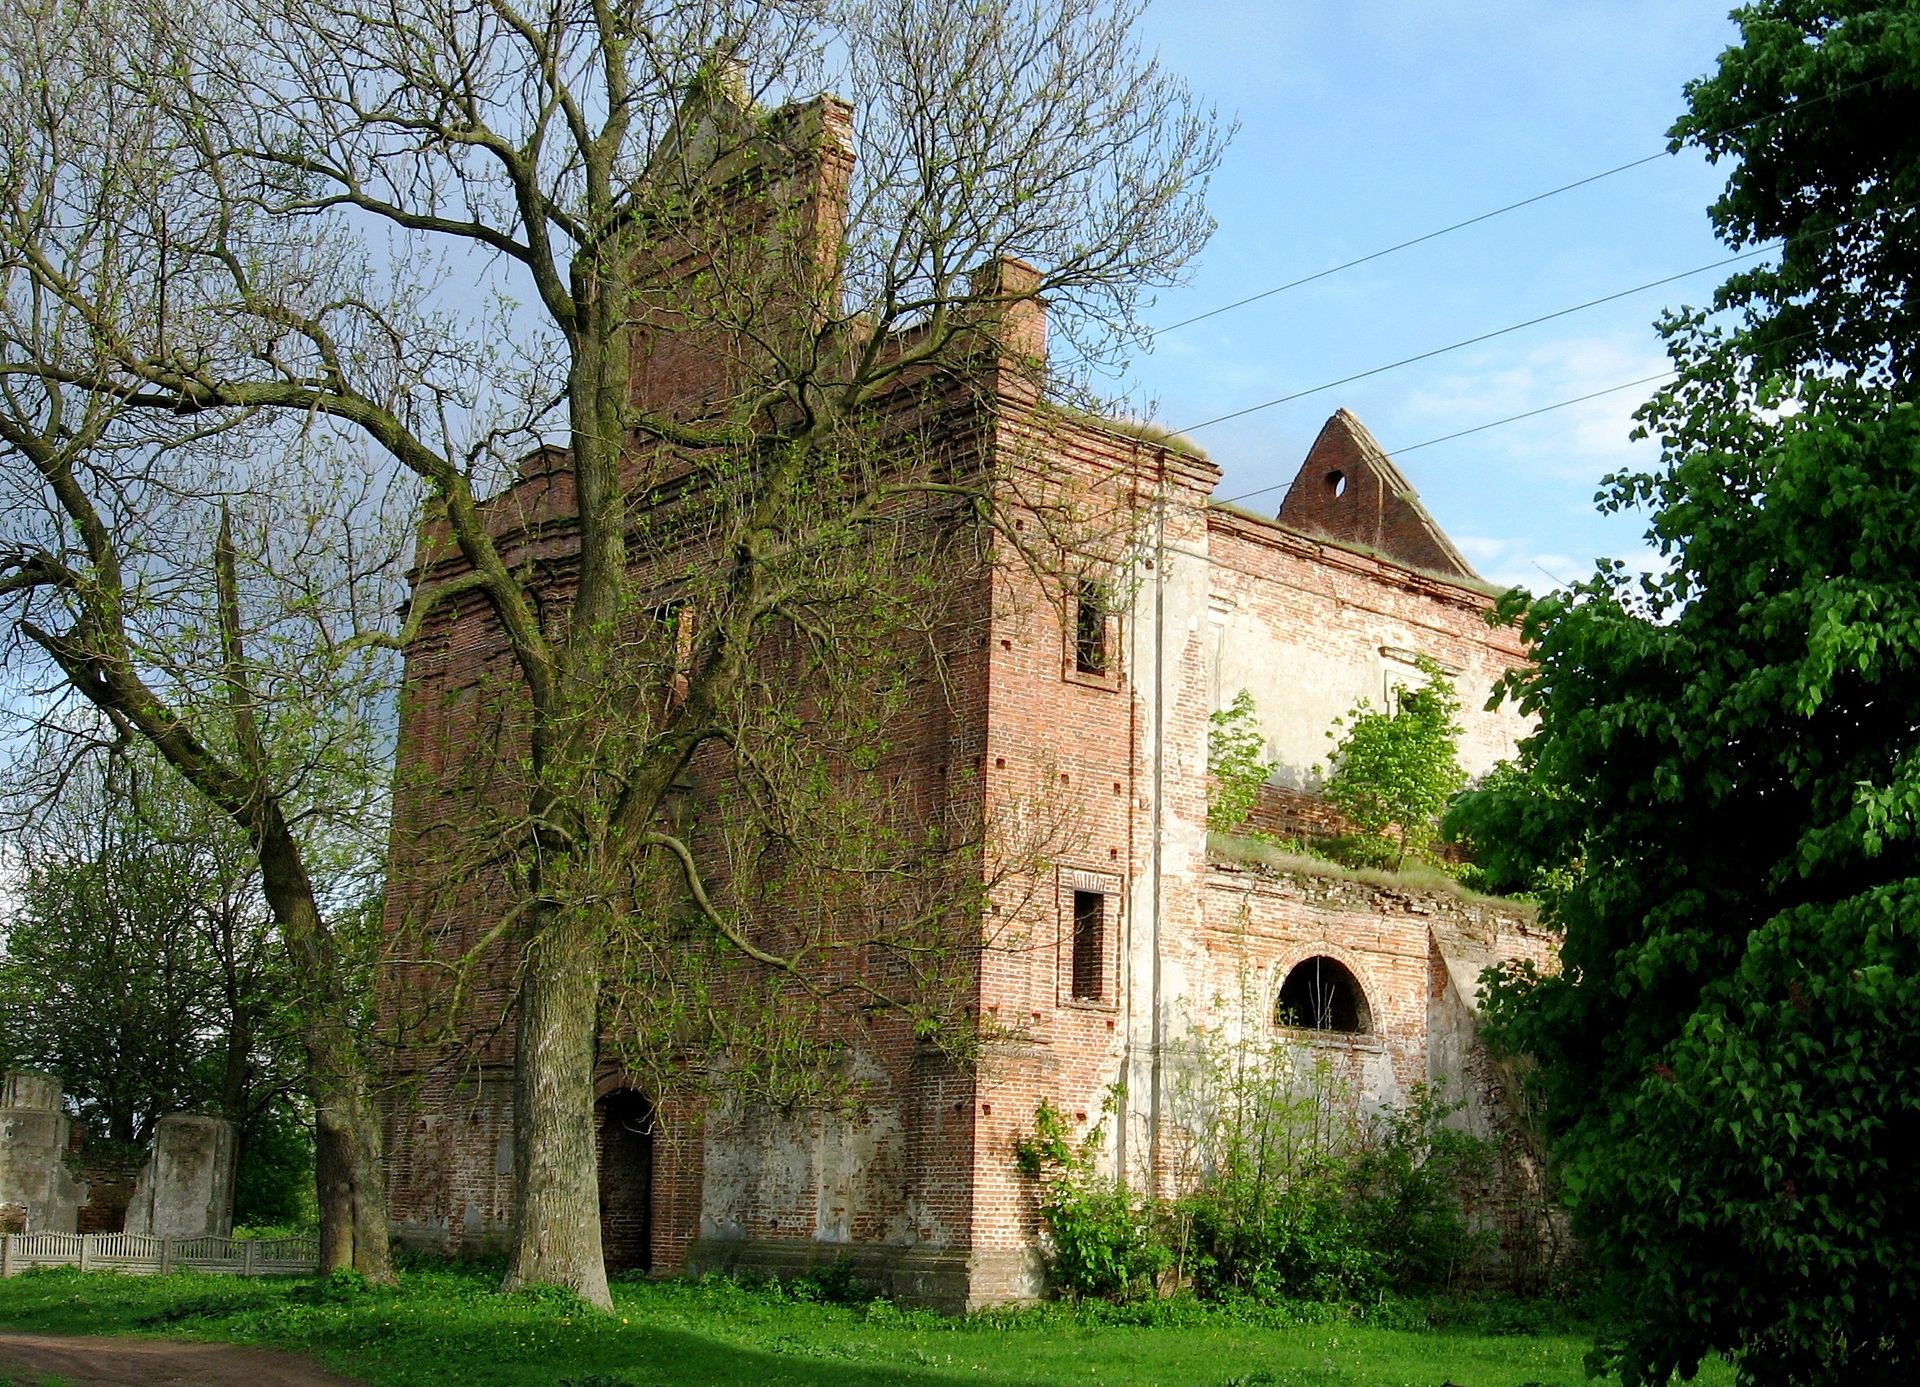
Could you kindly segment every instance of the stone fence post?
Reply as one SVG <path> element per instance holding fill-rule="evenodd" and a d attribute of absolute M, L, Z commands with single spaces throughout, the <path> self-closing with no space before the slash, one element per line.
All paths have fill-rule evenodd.
<path fill-rule="evenodd" d="M 173 1242 L 171 1238 L 163 1237 L 159 1239 L 160 1245 L 160 1254 L 159 1271 L 161 1275 L 169 1274 L 173 1269 Z"/>
<path fill-rule="evenodd" d="M 92 1269 L 92 1260 L 95 1235 L 91 1234 L 85 1234 L 80 1236 L 79 1270 L 85 1272 Z"/>
<path fill-rule="evenodd" d="M 243 1274 L 250 1277 L 258 1275 L 258 1259 L 259 1245 L 257 1240 L 248 1239 L 242 1243 L 244 1256 L 243 1265 Z"/>
<path fill-rule="evenodd" d="M 9 1277 L 14 1274 L 15 1248 L 16 1234 L 0 1235 L 0 1277 Z"/>

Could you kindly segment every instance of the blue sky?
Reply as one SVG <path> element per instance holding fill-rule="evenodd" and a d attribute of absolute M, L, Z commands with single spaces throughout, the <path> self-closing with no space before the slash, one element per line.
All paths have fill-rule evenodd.
<path fill-rule="evenodd" d="M 1162 296 L 1147 318 L 1161 326 L 1662 149 L 1686 80 L 1709 71 L 1736 34 L 1719 0 L 1283 0 L 1270 4 L 1156 0 L 1146 17 L 1147 41 L 1202 94 L 1241 123 L 1209 202 L 1220 227 L 1187 286 Z M 1338 406 L 1353 410 L 1397 460 L 1442 526 L 1487 578 L 1542 589 L 1586 574 L 1599 554 L 1644 561 L 1640 519 L 1595 515 L 1596 482 L 1614 467 L 1652 463 L 1653 445 L 1628 443 L 1632 413 L 1654 386 L 1645 386 L 1440 445 L 1401 451 L 1426 440 L 1660 372 L 1666 359 L 1651 325 L 1662 307 L 1704 303 L 1729 270 L 1721 269 L 1193 433 L 1226 472 L 1218 495 L 1227 499 L 1290 480 L 1322 422 Z M 1705 215 L 1725 176 L 1689 151 L 1200 323 L 1163 333 L 1120 385 L 1145 414 L 1176 428 L 1725 258 Z M 1270 512 L 1280 490 L 1243 503 Z"/>

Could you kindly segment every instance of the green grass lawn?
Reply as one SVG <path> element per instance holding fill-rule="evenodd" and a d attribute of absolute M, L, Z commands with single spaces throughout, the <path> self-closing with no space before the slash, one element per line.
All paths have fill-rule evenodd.
<path fill-rule="evenodd" d="M 1059 1306 L 954 1319 L 888 1305 L 836 1306 L 721 1281 L 618 1284 L 614 1316 L 599 1315 L 557 1296 L 497 1296 L 492 1276 L 465 1270 L 411 1271 L 397 1292 L 301 1279 L 246 1280 L 187 1274 L 148 1278 L 46 1270 L 0 1282 L 0 1329 L 207 1338 L 295 1349 L 371 1384 L 538 1384 L 543 1387 L 662 1387 L 666 1384 L 835 1384 L 841 1387 L 937 1387 L 941 1384 L 1163 1384 L 1176 1387 L 1437 1387 L 1448 1382 L 1468 1387 L 1577 1387 L 1589 1340 L 1575 1333 L 1488 1332 L 1537 1318 L 1524 1309 L 1471 1310 L 1476 1329 L 1387 1328 L 1315 1306 L 1228 1312 L 1191 1307 L 1159 1308 L 1153 1325 L 1116 1322 L 1141 1312 Z M 1423 1313 L 1403 1305 L 1377 1316 L 1412 1323 Z M 1731 1371 L 1713 1364 L 1700 1382 L 1730 1384 Z"/>

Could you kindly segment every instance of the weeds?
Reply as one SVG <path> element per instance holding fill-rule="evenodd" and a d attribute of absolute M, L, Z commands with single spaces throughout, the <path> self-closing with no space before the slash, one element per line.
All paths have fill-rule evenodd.
<path fill-rule="evenodd" d="M 1350 1300 L 1449 1287 L 1486 1255 L 1487 1241 L 1462 1215 L 1461 1194 L 1488 1174 L 1492 1158 L 1485 1143 L 1444 1123 L 1459 1106 L 1425 1085 L 1415 1085 L 1405 1107 L 1387 1107 L 1371 1122 L 1362 1121 L 1350 1093 L 1323 1060 L 1302 1068 L 1297 1046 L 1230 1041 L 1196 1030 L 1175 1104 L 1190 1141 L 1184 1182 L 1189 1192 L 1174 1200 L 1151 1200 L 1100 1167 L 1106 1122 L 1116 1107 L 1113 1095 L 1092 1130 L 1076 1141 L 1059 1110 L 1044 1101 L 1036 1111 L 1033 1134 L 1015 1147 L 1016 1164 L 1039 1183 L 1039 1209 L 1048 1239 L 1048 1271 L 1054 1287 L 1072 1296 L 1125 1301 L 1185 1286 L 1206 1300 Z"/>

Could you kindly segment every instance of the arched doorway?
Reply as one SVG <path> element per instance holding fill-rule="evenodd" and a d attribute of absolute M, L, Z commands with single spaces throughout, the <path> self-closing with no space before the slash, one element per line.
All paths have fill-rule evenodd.
<path fill-rule="evenodd" d="M 604 1259 L 609 1272 L 650 1269 L 653 1135 L 653 1107 L 644 1094 L 629 1088 L 619 1088 L 605 1095 L 596 1102 L 600 1217 Z"/>
<path fill-rule="evenodd" d="M 1300 962 L 1286 975 L 1276 1003 L 1275 1020 L 1279 1025 L 1352 1034 L 1366 1034 L 1372 1031 L 1371 1009 L 1358 980 L 1346 966 L 1329 956 L 1316 956 Z"/>

